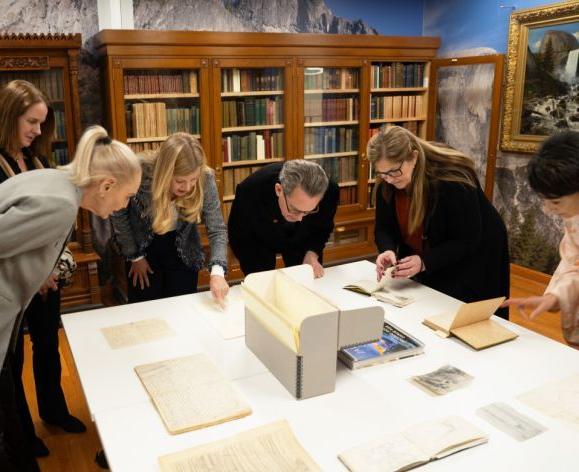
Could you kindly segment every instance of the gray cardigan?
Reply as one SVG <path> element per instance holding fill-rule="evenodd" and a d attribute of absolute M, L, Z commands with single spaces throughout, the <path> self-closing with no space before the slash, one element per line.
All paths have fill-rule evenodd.
<path fill-rule="evenodd" d="M 66 243 L 75 222 L 81 198 L 81 190 L 70 182 L 68 172 L 54 169 L 45 169 L 24 172 L 9 179 L 0 185 L 0 359 L 3 363 L 15 325 L 20 323 L 22 312 L 52 272 Z"/>
<path fill-rule="evenodd" d="M 146 251 L 154 236 L 152 228 L 151 207 L 152 168 L 144 163 L 141 185 L 136 195 L 132 198 L 127 208 L 114 213 L 111 217 L 114 238 L 118 245 L 123 256 L 130 260 L 146 255 Z M 211 250 L 211 257 L 207 265 L 210 270 L 213 265 L 219 265 L 227 272 L 227 232 L 221 211 L 219 196 L 213 172 L 209 169 L 204 175 L 205 180 L 203 206 L 201 216 L 206 228 Z M 204 263 L 204 255 L 197 224 L 178 219 L 176 230 L 176 249 L 181 259 L 187 267 L 197 270 L 203 269 Z"/>

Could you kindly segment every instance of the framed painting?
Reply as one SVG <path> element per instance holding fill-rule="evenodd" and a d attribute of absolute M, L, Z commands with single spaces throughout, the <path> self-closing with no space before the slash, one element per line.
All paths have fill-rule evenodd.
<path fill-rule="evenodd" d="M 579 1 L 571 1 L 534 8 L 517 10 L 511 14 L 508 45 L 507 69 L 501 141 L 501 149 L 505 151 L 525 152 L 534 153 L 546 137 L 563 130 L 579 130 Z"/>

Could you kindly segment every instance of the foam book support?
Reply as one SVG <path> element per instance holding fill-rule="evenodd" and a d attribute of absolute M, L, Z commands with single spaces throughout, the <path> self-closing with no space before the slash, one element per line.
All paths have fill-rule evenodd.
<path fill-rule="evenodd" d="M 384 310 L 378 306 L 364 306 L 343 308 L 319 295 L 281 270 L 273 270 L 248 275 L 241 286 L 245 304 L 245 343 L 294 397 L 302 399 L 333 392 L 335 388 L 337 361 L 337 353 L 343 347 L 378 340 L 382 333 Z M 313 282 L 313 272 L 310 265 L 304 265 L 297 268 L 301 273 L 298 279 L 308 278 Z"/>

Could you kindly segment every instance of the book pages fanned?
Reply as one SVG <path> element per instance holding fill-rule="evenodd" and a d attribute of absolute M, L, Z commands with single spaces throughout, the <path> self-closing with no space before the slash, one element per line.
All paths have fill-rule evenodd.
<path fill-rule="evenodd" d="M 537 410 L 570 426 L 576 430 L 579 430 L 579 373 L 569 377 L 553 382 L 546 384 L 516 397 L 521 401 Z"/>
<path fill-rule="evenodd" d="M 388 434 L 382 437 L 339 454 L 339 458 L 351 472 L 394 472 L 407 470 L 465 449 L 479 445 L 488 441 L 486 434 L 465 420 L 459 417 L 453 416 L 441 420 L 429 421 L 412 426 L 397 434 Z"/>
<path fill-rule="evenodd" d="M 250 472 L 265 471 L 288 472 L 313 472 L 321 470 L 299 443 L 285 420 L 281 420 L 240 433 L 225 439 L 194 447 L 190 449 L 160 457 L 159 461 L 161 472 L 207 472 L 211 471 L 228 472 Z"/>
<path fill-rule="evenodd" d="M 175 332 L 170 327 L 165 320 L 154 318 L 118 325 L 102 328 L 101 331 L 105 337 L 109 345 L 113 349 L 117 349 L 146 343 L 173 336 L 175 336 Z"/>
<path fill-rule="evenodd" d="M 134 367 L 136 372 L 152 400 L 170 434 L 176 434 L 240 418 L 251 414 L 251 409 L 245 401 L 229 382 L 224 378 L 210 359 L 204 353 Z"/>

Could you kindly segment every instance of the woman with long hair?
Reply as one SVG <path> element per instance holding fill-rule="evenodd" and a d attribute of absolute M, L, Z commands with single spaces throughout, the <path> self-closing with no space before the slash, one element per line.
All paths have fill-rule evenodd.
<path fill-rule="evenodd" d="M 400 126 L 392 126 L 383 129 L 368 142 L 367 157 L 374 167 L 377 182 L 375 240 L 380 254 L 376 261 L 377 274 L 380 278 L 387 267 L 394 266 L 394 278 L 412 278 L 426 285 L 463 301 L 468 302 L 509 295 L 509 265 L 507 233 L 501 217 L 483 193 L 477 178 L 472 160 L 457 151 L 441 145 L 429 143 Z M 496 313 L 506 318 L 509 314 L 504 308 Z"/>
<path fill-rule="evenodd" d="M 155 154 L 143 157 L 143 179 L 139 191 L 128 207 L 112 216 L 114 235 L 122 254 L 128 261 L 128 302 L 136 302 L 193 293 L 197 291 L 198 273 L 204 266 L 204 255 L 198 225 L 203 221 L 208 236 L 211 253 L 209 262 L 211 294 L 222 305 L 229 288 L 224 276 L 227 265 L 227 233 L 220 207 L 220 201 L 213 172 L 207 165 L 204 151 L 197 139 L 186 133 L 175 133 L 164 142 Z"/>
<path fill-rule="evenodd" d="M 49 291 L 53 285 L 47 283 L 65 247 L 76 220 L 79 208 L 84 208 L 104 218 L 127 205 L 129 198 L 136 193 L 140 183 L 141 171 L 138 159 L 126 145 L 110 138 L 102 127 L 96 126 L 88 129 L 79 141 L 74 161 L 57 169 L 43 169 L 23 172 L 32 166 L 33 154 L 27 161 L 26 155 L 34 150 L 35 138 L 45 132 L 43 125 L 49 115 L 47 101 L 29 85 L 13 84 L 12 88 L 0 94 L 0 116 L 20 116 L 26 122 L 5 135 L 19 137 L 9 145 L 3 141 L 3 155 L 14 175 L 0 185 L 0 358 L 2 365 L 0 376 L 0 471 L 39 471 L 34 455 L 38 455 L 37 444 L 32 443 L 25 422 L 19 414 L 24 395 L 20 375 L 16 370 L 15 354 L 20 336 L 21 314 L 40 290 Z M 66 429 L 85 427 L 69 413 L 66 418 L 52 416 L 63 411 L 40 409 L 40 414 L 46 422 L 55 423 Z M 22 111 L 11 115 L 3 106 L 7 104 Z M 29 95 L 42 98 L 26 105 Z M 13 163 L 10 159 L 23 162 Z M 39 408 L 42 400 L 39 396 Z"/>

